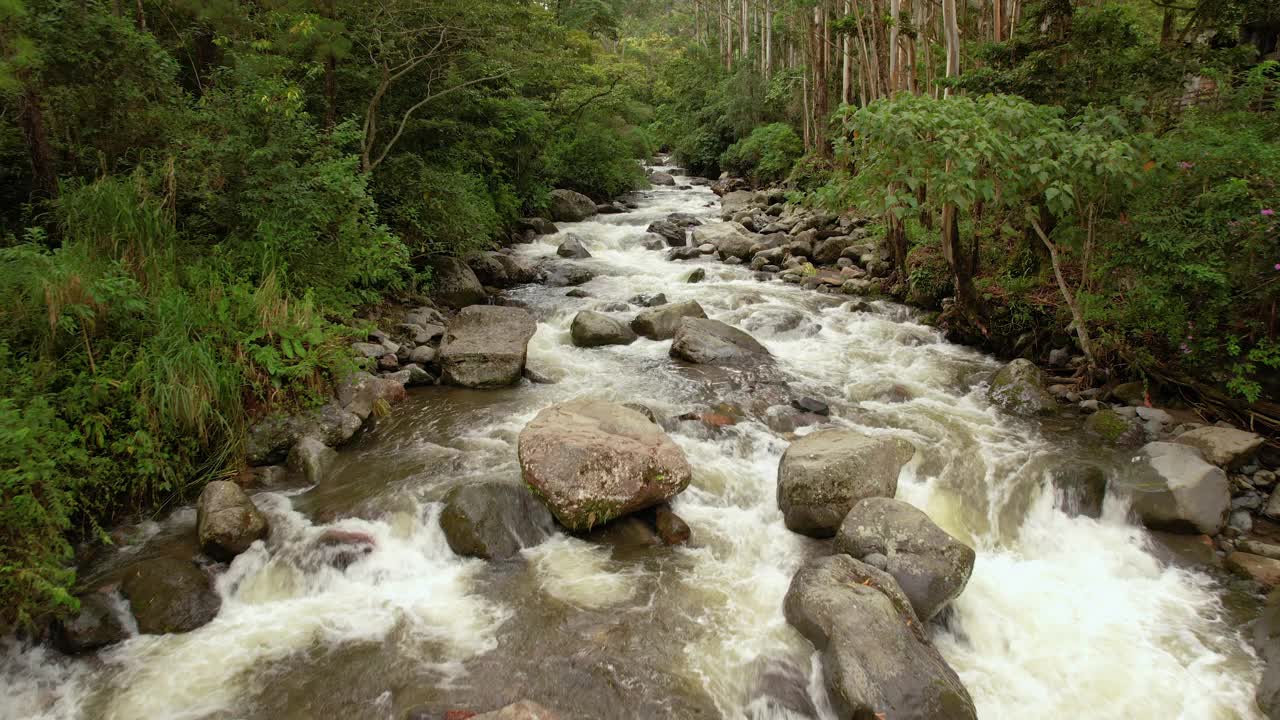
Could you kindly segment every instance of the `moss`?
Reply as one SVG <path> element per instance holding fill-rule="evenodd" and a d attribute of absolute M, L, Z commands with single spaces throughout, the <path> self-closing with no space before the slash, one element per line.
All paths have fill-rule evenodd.
<path fill-rule="evenodd" d="M 1086 422 L 1086 428 L 1109 443 L 1116 444 L 1133 426 L 1124 418 L 1112 410 L 1100 410 L 1092 415 Z"/>

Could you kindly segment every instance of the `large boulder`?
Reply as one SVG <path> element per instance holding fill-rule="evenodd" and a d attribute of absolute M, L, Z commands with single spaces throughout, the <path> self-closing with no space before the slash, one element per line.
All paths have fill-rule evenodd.
<path fill-rule="evenodd" d="M 651 172 L 648 177 L 650 183 L 654 185 L 665 186 L 671 186 L 675 184 L 675 180 L 671 174 L 663 172 Z"/>
<path fill-rule="evenodd" d="M 748 334 L 726 323 L 705 318 L 684 317 L 673 339 L 670 356 L 697 364 L 729 364 L 770 358 L 770 354 L 767 349 Z"/>
<path fill-rule="evenodd" d="M 829 237 L 817 243 L 813 251 L 813 259 L 820 264 L 833 264 L 840 258 L 845 250 L 859 241 L 855 238 L 846 236 Z"/>
<path fill-rule="evenodd" d="M 656 234 L 664 239 L 669 246 L 674 247 L 684 247 L 687 243 L 687 239 L 686 226 L 681 225 L 669 219 L 656 221 L 648 226 L 647 232 Z"/>
<path fill-rule="evenodd" d="M 197 533 L 200 546 L 205 553 L 219 560 L 228 560 L 248 549 L 252 543 L 267 536 L 269 529 L 267 520 L 244 491 L 236 483 L 225 481 L 214 481 L 207 484 L 200 494 L 197 504 Z"/>
<path fill-rule="evenodd" d="M 209 622 L 217 615 L 221 602 L 206 572 L 191 562 L 169 557 L 162 557 L 141 562 L 129 569 L 124 576 L 121 588 L 127 598 L 141 634 L 183 633 L 193 630 Z"/>
<path fill-rule="evenodd" d="M 588 310 L 577 313 L 572 322 L 570 330 L 574 346 L 587 348 L 614 345 L 628 345 L 635 341 L 638 336 L 627 323 L 605 314 L 598 312 Z"/>
<path fill-rule="evenodd" d="M 1125 484 L 1132 490 L 1132 505 L 1146 526 L 1154 529 L 1186 533 L 1216 535 L 1226 525 L 1231 501 L 1229 481 L 1223 470 L 1205 461 L 1199 450 L 1187 445 L 1154 441 L 1144 446 L 1126 469 Z"/>
<path fill-rule="evenodd" d="M 653 307 L 640 312 L 631 322 L 631 327 L 638 335 L 657 340 L 673 339 L 685 318 L 707 318 L 706 313 L 696 301 L 686 301 Z"/>
<path fill-rule="evenodd" d="M 876 497 L 861 500 L 845 518 L 835 538 L 834 549 L 866 562 L 877 554 L 884 570 L 895 579 L 920 619 L 929 621 L 948 603 L 960 595 L 971 575 L 975 560 L 975 552 L 935 525 L 925 513 L 906 503 L 889 498 Z"/>
<path fill-rule="evenodd" d="M 104 592 L 92 592 L 77 598 L 80 606 L 76 616 L 54 622 L 53 639 L 57 647 L 64 652 L 72 654 L 92 651 L 127 639 L 130 634 L 121 606 L 112 595 Z"/>
<path fill-rule="evenodd" d="M 557 247 L 557 256 L 573 259 L 586 259 L 592 256 L 577 236 L 571 234 Z"/>
<path fill-rule="evenodd" d="M 254 424 L 249 431 L 246 444 L 246 455 L 250 464 L 259 465 L 279 462 L 287 456 L 291 448 L 302 438 L 308 436 L 316 437 L 328 446 L 339 446 L 349 441 L 362 426 L 371 411 L 371 407 L 339 397 L 336 401 L 293 415 L 273 414 Z M 358 374 L 371 380 L 378 380 L 365 372 Z M 387 395 L 386 389 L 379 387 L 377 394 Z"/>
<path fill-rule="evenodd" d="M 596 400 L 577 400 L 544 409 L 519 433 L 518 454 L 524 480 L 544 502 L 561 523 L 572 530 L 585 530 L 669 499 L 688 487 L 692 471 L 682 451 L 660 428 L 641 413 L 621 405 Z"/>
<path fill-rule="evenodd" d="M 746 209 L 752 205 L 754 198 L 754 193 L 749 191 L 734 191 L 725 193 L 721 199 L 721 217 L 727 220 L 732 218 L 738 213 Z"/>
<path fill-rule="evenodd" d="M 510 385 L 519 381 L 525 364 L 528 342 L 536 330 L 536 322 L 525 309 L 499 306 L 472 306 L 462 310 L 449 325 L 439 353 L 439 359 L 445 383 L 472 388 L 489 388 Z"/>
<path fill-rule="evenodd" d="M 814 432 L 793 442 L 784 453 L 779 466 L 777 499 L 787 527 L 795 532 L 815 537 L 832 537 L 850 510 L 859 502 L 870 497 L 893 497 L 896 493 L 900 470 L 913 456 L 915 451 L 911 443 L 898 438 L 868 436 L 852 430 L 831 429 Z"/>
<path fill-rule="evenodd" d="M 551 192 L 550 199 L 550 209 L 551 219 L 558 222 L 579 222 L 588 218 L 596 213 L 596 204 L 588 197 L 575 191 L 564 189 L 556 189 Z"/>
<path fill-rule="evenodd" d="M 447 494 L 439 520 L 450 548 L 458 555 L 493 560 L 512 558 L 524 548 L 536 546 L 552 534 L 555 528 L 552 516 L 527 487 L 501 482 L 486 482 L 457 486 Z"/>
<path fill-rule="evenodd" d="M 739 223 L 724 222 L 702 225 L 693 229 L 692 236 L 692 244 L 696 246 L 707 244 L 714 245 L 717 251 L 725 258 L 734 257 L 745 261 L 751 259 L 753 247 L 759 242 L 758 238 Z"/>
<path fill-rule="evenodd" d="M 531 232 L 537 235 L 555 234 L 559 230 L 552 221 L 545 218 L 531 217 L 520 219 L 516 225 L 517 230 L 521 232 Z"/>
<path fill-rule="evenodd" d="M 1019 358 L 1014 360 L 996 373 L 990 383 L 988 394 L 989 400 L 1012 413 L 1022 415 L 1034 415 L 1051 413 L 1057 411 L 1057 400 L 1046 390 L 1044 374 L 1040 369 L 1028 360 Z"/>
<path fill-rule="evenodd" d="M 1228 470 L 1237 469 L 1249 461 L 1263 444 L 1263 438 L 1257 434 L 1233 428 L 1207 426 L 1188 431 L 1178 436 L 1173 442 L 1190 446 L 1199 450 L 1208 462 Z"/>
<path fill-rule="evenodd" d="M 1257 704 L 1269 720 L 1280 720 L 1280 592 L 1273 592 L 1268 598 L 1264 610 L 1252 627 L 1252 640 L 1256 651 L 1263 664 L 1263 671 L 1256 693 Z"/>
<path fill-rule="evenodd" d="M 505 266 L 497 257 L 503 254 L 489 251 L 472 253 L 465 258 L 465 262 L 475 275 L 481 285 L 499 288 L 506 288 L 513 284 L 508 274 Z"/>
<path fill-rule="evenodd" d="M 900 718 L 915 720 L 977 720 L 972 699 L 957 675 L 933 645 L 909 601 L 891 576 L 845 554 L 811 560 L 794 575 L 784 602 L 785 617 L 821 654 L 824 680 L 836 717 L 857 719 Z"/>
<path fill-rule="evenodd" d="M 486 302 L 487 297 L 482 285 L 473 270 L 460 259 L 446 256 L 438 256 L 430 259 L 429 264 L 432 271 L 432 295 L 436 301 L 447 307 L 457 309 Z"/>

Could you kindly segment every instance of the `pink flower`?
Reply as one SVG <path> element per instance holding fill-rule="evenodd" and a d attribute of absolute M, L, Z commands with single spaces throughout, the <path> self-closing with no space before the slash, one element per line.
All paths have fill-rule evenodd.
<path fill-rule="evenodd" d="M 1195 163 L 1184 161 L 1179 162 L 1179 167 L 1184 170 L 1188 170 L 1195 167 Z"/>
<path fill-rule="evenodd" d="M 1276 263 L 1274 267 L 1276 269 L 1274 270 L 1280 271 L 1280 263 Z"/>
<path fill-rule="evenodd" d="M 1261 209 L 1261 215 L 1266 216 L 1275 216 L 1275 210 L 1271 208 Z"/>

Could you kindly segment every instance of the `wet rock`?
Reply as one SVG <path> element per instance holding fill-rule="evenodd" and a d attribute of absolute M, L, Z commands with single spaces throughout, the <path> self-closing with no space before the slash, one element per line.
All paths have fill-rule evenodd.
<path fill-rule="evenodd" d="M 569 235 L 559 246 L 556 252 L 558 256 L 573 259 L 586 259 L 592 257 L 579 238 L 573 235 Z"/>
<path fill-rule="evenodd" d="M 562 189 L 556 189 L 550 193 L 550 211 L 551 219 L 558 222 L 581 222 L 596 213 L 596 204 L 588 197 L 572 190 Z"/>
<path fill-rule="evenodd" d="M 555 531 L 554 521 L 550 513 L 525 486 L 501 482 L 487 482 L 457 486 L 446 495 L 439 521 L 450 548 L 458 555 L 493 560 L 499 560 L 513 557 L 523 549 L 538 545 Z"/>
<path fill-rule="evenodd" d="M 354 342 L 350 347 L 357 357 L 375 360 L 387 353 L 387 348 L 380 343 L 360 342 Z"/>
<path fill-rule="evenodd" d="M 639 295 L 632 297 L 629 301 L 630 304 L 642 307 L 658 307 L 668 304 L 667 296 L 661 293 L 650 295 Z"/>
<path fill-rule="evenodd" d="M 703 221 L 694 215 L 687 213 L 673 213 L 667 216 L 666 220 L 678 226 L 686 228 L 703 224 Z"/>
<path fill-rule="evenodd" d="M 595 274 L 588 268 L 573 262 L 553 262 L 540 265 L 546 284 L 551 287 L 570 287 L 585 284 L 594 278 Z"/>
<path fill-rule="evenodd" d="M 768 350 L 748 334 L 725 323 L 705 318 L 684 317 L 674 337 L 670 352 L 672 357 L 696 364 L 729 364 L 762 360 L 770 357 Z"/>
<path fill-rule="evenodd" d="M 538 235 L 556 234 L 559 230 L 551 220 L 543 218 L 531 217 L 519 220 L 517 224 L 517 229 L 522 232 L 531 231 Z"/>
<path fill-rule="evenodd" d="M 507 271 L 507 266 L 501 261 L 502 253 L 486 251 L 472 253 L 465 258 L 465 262 L 475 275 L 482 286 L 490 286 L 500 288 L 507 288 L 514 284 Z"/>
<path fill-rule="evenodd" d="M 647 417 L 652 422 L 656 424 L 660 424 L 658 415 L 648 406 L 638 403 L 624 403 L 622 406 L 636 411 Z"/>
<path fill-rule="evenodd" d="M 1280 716 L 1280 593 L 1272 593 L 1268 598 L 1264 610 L 1252 627 L 1252 638 L 1253 644 L 1263 664 L 1263 672 L 1256 693 L 1257 703 L 1269 720 L 1277 720 Z"/>
<path fill-rule="evenodd" d="M 338 453 L 316 438 L 308 436 L 301 439 L 293 446 L 288 456 L 288 467 L 303 476 L 308 484 L 316 484 L 320 482 L 328 470 L 338 458 Z"/>
<path fill-rule="evenodd" d="M 274 463 L 283 460 L 294 443 L 303 436 L 310 435 L 318 438 L 327 445 L 340 446 L 350 440 L 361 427 L 368 414 L 360 415 L 361 406 L 346 402 L 340 399 L 295 415 L 272 415 L 255 424 L 250 430 L 247 438 L 246 453 L 251 465 Z M 359 374 L 375 380 L 372 375 Z"/>
<path fill-rule="evenodd" d="M 808 562 L 794 577 L 784 603 L 785 618 L 821 653 L 824 681 L 837 718 L 873 719 L 877 717 L 922 720 L 976 720 L 976 711 L 967 690 L 930 641 L 908 600 L 890 575 L 846 555 L 835 555 Z"/>
<path fill-rule="evenodd" d="M 1227 476 L 1222 470 L 1204 461 L 1198 450 L 1185 445 L 1161 442 L 1152 442 L 1143 447 L 1127 469 L 1126 480 L 1132 492 L 1132 505 L 1144 523 L 1150 528 L 1175 532 L 1215 535 L 1226 525 L 1231 498 Z"/>
<path fill-rule="evenodd" d="M 1254 433 L 1236 429 L 1212 426 L 1206 426 L 1179 435 L 1173 442 L 1197 448 L 1208 462 L 1228 470 L 1237 469 L 1249 461 L 1263 444 L 1263 438 Z"/>
<path fill-rule="evenodd" d="M 767 305 L 754 309 L 738 323 L 744 330 L 768 336 L 787 335 L 805 337 L 815 335 L 820 331 L 820 327 L 806 316 L 803 312 L 790 308 L 771 305 Z"/>
<path fill-rule="evenodd" d="M 445 256 L 437 256 L 429 259 L 428 263 L 432 271 L 432 297 L 442 305 L 456 309 L 486 302 L 487 296 L 476 274 L 463 262 L 457 258 Z"/>
<path fill-rule="evenodd" d="M 987 397 L 994 403 L 1012 413 L 1022 415 L 1048 414 L 1057 411 L 1057 400 L 1045 390 L 1045 375 L 1030 361 L 1023 359 L 1016 359 L 997 372 L 991 381 Z"/>
<path fill-rule="evenodd" d="M 798 428 L 825 423 L 826 417 L 799 411 L 788 405 L 774 405 L 767 408 L 764 414 L 764 421 L 767 427 L 777 433 L 783 434 L 794 433 Z"/>
<path fill-rule="evenodd" d="M 648 234 L 641 239 L 640 246 L 647 250 L 656 251 L 666 249 L 667 244 L 662 237 L 652 234 Z"/>
<path fill-rule="evenodd" d="M 1205 535 L 1189 535 L 1151 531 L 1149 535 L 1153 554 L 1164 563 L 1181 567 L 1200 569 L 1221 567 L 1222 563 L 1215 549 L 1213 539 Z"/>
<path fill-rule="evenodd" d="M 346 412 L 356 417 L 360 422 L 356 424 L 357 428 L 373 414 L 375 407 L 386 406 L 404 399 L 406 395 L 404 386 L 394 381 L 378 378 L 364 372 L 356 372 L 347 377 L 339 384 L 336 402 Z M 308 433 L 328 444 L 338 444 L 327 442 L 332 438 L 321 432 L 313 432 L 308 429 Z"/>
<path fill-rule="evenodd" d="M 747 191 L 732 191 L 724 194 L 721 199 L 721 218 L 726 219 L 731 218 L 738 213 L 748 208 L 754 201 L 754 193 Z"/>
<path fill-rule="evenodd" d="M 815 537 L 832 537 L 845 517 L 858 502 L 869 497 L 893 497 L 896 493 L 900 469 L 913 457 L 915 450 L 909 442 L 897 438 L 868 436 L 851 430 L 833 429 L 814 432 L 793 442 L 785 452 L 779 466 L 777 499 L 787 527 L 792 531 Z"/>
<path fill-rule="evenodd" d="M 565 297 L 580 299 L 584 299 L 592 297 L 590 293 L 583 289 L 579 288 L 574 288 L 565 293 Z"/>
<path fill-rule="evenodd" d="M 615 345 L 628 345 L 635 341 L 638 337 L 628 323 L 598 312 L 588 310 L 579 312 L 574 318 L 570 328 L 573 344 L 578 347 L 588 348 Z"/>
<path fill-rule="evenodd" d="M 1228 555 L 1225 562 L 1226 568 L 1241 576 L 1254 580 L 1268 590 L 1272 589 L 1280 585 L 1280 560 L 1265 557 L 1244 552 L 1237 551 Z"/>
<path fill-rule="evenodd" d="M 927 621 L 932 619 L 943 607 L 961 594 L 971 574 L 975 559 L 975 552 L 935 525 L 926 514 L 906 503 L 889 498 L 875 497 L 861 500 L 844 519 L 835 537 L 834 549 L 860 560 L 876 553 L 885 557 L 884 568 L 896 581 L 909 600 L 918 618 Z"/>
<path fill-rule="evenodd" d="M 424 367 L 428 365 L 434 364 L 437 358 L 437 349 L 424 345 L 416 348 L 410 353 L 410 363 L 419 365 Z"/>
<path fill-rule="evenodd" d="M 1085 420 L 1084 427 L 1087 432 L 1102 439 L 1107 444 L 1118 447 L 1135 447 L 1141 444 L 1145 436 L 1142 425 L 1135 420 L 1110 409 L 1100 409 Z"/>
<path fill-rule="evenodd" d="M 119 604 L 111 593 L 103 592 L 94 592 L 77 597 L 81 607 L 75 616 L 54 622 L 52 636 L 56 647 L 67 654 L 76 654 L 96 650 L 127 639 L 130 635 L 130 629 Z"/>
<path fill-rule="evenodd" d="M 527 345 L 536 330 L 536 323 L 525 309 L 507 307 L 473 306 L 462 310 L 449 325 L 439 356 L 445 383 L 472 388 L 491 388 L 514 384 L 519 380 L 526 361 Z"/>
<path fill-rule="evenodd" d="M 597 214 L 619 214 L 628 212 L 630 210 L 625 205 L 616 202 L 614 203 L 610 203 L 598 204 L 596 207 Z"/>
<path fill-rule="evenodd" d="M 1126 405 L 1141 405 L 1145 404 L 1147 392 L 1145 387 L 1142 382 L 1135 381 L 1118 385 L 1111 389 L 1109 397 Z"/>
<path fill-rule="evenodd" d="M 220 598 L 213 589 L 209 578 L 204 571 L 191 562 L 168 557 L 162 557 L 141 562 L 133 566 L 125 573 L 121 590 L 128 599 L 140 632 L 144 634 L 159 634 L 188 632 L 206 624 L 216 616 L 220 607 Z"/>
<path fill-rule="evenodd" d="M 859 241 L 855 238 L 847 236 L 836 236 L 818 242 L 814 248 L 812 257 L 817 262 L 823 264 L 831 264 L 836 262 L 847 248 Z"/>
<path fill-rule="evenodd" d="M 204 487 L 197 502 L 197 535 L 201 549 L 215 559 L 226 561 L 245 551 L 256 541 L 266 537 L 269 530 L 267 520 L 244 491 L 235 483 L 227 481 L 212 481 Z"/>
<path fill-rule="evenodd" d="M 684 520 L 675 514 L 668 503 L 662 503 L 654 508 L 654 520 L 656 532 L 665 545 L 671 546 L 687 544 L 691 537 L 691 530 Z"/>
<path fill-rule="evenodd" d="M 411 363 L 404 367 L 403 372 L 407 373 L 407 381 L 404 385 L 411 386 L 434 385 L 438 379 L 434 374 L 424 367 L 415 363 Z"/>
<path fill-rule="evenodd" d="M 686 279 L 686 283 L 698 283 L 703 281 L 706 276 L 706 270 L 703 268 L 695 268 Z"/>
<path fill-rule="evenodd" d="M 831 412 L 828 404 L 820 400 L 809 397 L 802 397 L 797 399 L 792 400 L 792 406 L 801 411 L 827 417 Z"/>
<path fill-rule="evenodd" d="M 277 489 L 287 486 L 289 482 L 289 473 L 286 467 L 279 465 L 252 467 L 246 485 L 247 487 L 257 489 Z"/>
<path fill-rule="evenodd" d="M 559 720 L 559 716 L 541 705 L 528 700 L 523 700 L 495 711 L 473 716 L 472 720 Z"/>
<path fill-rule="evenodd" d="M 543 373 L 526 366 L 522 372 L 522 377 L 530 382 L 534 384 L 539 384 L 543 385 L 556 384 L 557 380 Z"/>
<path fill-rule="evenodd" d="M 753 247 L 758 240 L 753 234 L 740 224 L 736 223 L 712 223 L 696 227 L 692 234 L 692 244 L 696 246 L 704 244 L 713 244 L 723 258 L 733 257 L 744 261 L 750 259 Z"/>
<path fill-rule="evenodd" d="M 675 185 L 675 181 L 672 175 L 664 172 L 654 172 L 649 174 L 648 179 L 653 185 L 666 186 L 671 186 Z"/>
<path fill-rule="evenodd" d="M 1055 505 L 1070 517 L 1083 516 L 1097 519 L 1101 517 L 1107 489 L 1107 476 L 1101 467 L 1085 463 L 1072 462 L 1060 465 L 1050 473 L 1050 479 L 1057 496 Z"/>
<path fill-rule="evenodd" d="M 659 220 L 652 223 L 647 227 L 646 232 L 654 234 L 662 238 L 668 246 L 675 248 L 684 247 L 687 245 L 687 237 L 686 226 L 668 220 Z"/>
<path fill-rule="evenodd" d="M 544 409 L 519 433 L 518 452 L 523 477 L 563 525 L 574 530 L 584 530 L 669 499 L 688 487 L 692 471 L 681 449 L 656 425 L 642 414 L 623 406 L 601 401 L 577 400 Z"/>
<path fill-rule="evenodd" d="M 530 260 L 524 257 L 508 253 L 491 253 L 491 257 L 501 265 L 505 274 L 509 286 L 538 282 L 541 275 L 536 265 Z"/>
<path fill-rule="evenodd" d="M 687 318 L 706 318 L 705 311 L 695 300 L 653 307 L 640 312 L 631 322 L 631 328 L 639 335 L 655 340 L 665 340 L 674 338 L 683 320 Z"/>
<path fill-rule="evenodd" d="M 666 257 L 669 261 L 682 260 L 690 260 L 699 258 L 702 254 L 697 246 L 687 246 L 683 247 L 673 248 L 668 252 Z"/>

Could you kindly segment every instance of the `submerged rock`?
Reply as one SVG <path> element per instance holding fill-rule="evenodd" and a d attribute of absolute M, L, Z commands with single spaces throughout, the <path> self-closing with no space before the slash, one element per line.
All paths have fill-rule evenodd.
<path fill-rule="evenodd" d="M 1132 506 L 1149 528 L 1176 532 L 1215 535 L 1226 525 L 1231 499 L 1228 478 L 1221 469 L 1205 462 L 1199 451 L 1187 445 L 1154 441 L 1143 447 L 1130 467 L 1128 484 L 1132 491 Z"/>
<path fill-rule="evenodd" d="M 770 354 L 766 348 L 748 334 L 728 324 L 706 318 L 684 317 L 674 337 L 670 352 L 670 356 L 696 364 L 730 364 L 770 358 Z"/>
<path fill-rule="evenodd" d="M 654 508 L 654 521 L 656 532 L 665 545 L 683 545 L 691 539 L 691 530 L 687 523 L 674 512 L 668 503 L 662 503 Z"/>
<path fill-rule="evenodd" d="M 122 591 L 129 601 L 140 632 L 144 634 L 159 634 L 188 632 L 206 624 L 216 616 L 220 608 L 220 598 L 214 590 L 207 574 L 193 563 L 169 557 L 162 557 L 141 562 L 129 569 L 123 578 Z"/>
<path fill-rule="evenodd" d="M 641 312 L 631 321 L 631 328 L 639 335 L 656 340 L 673 339 L 685 318 L 706 318 L 706 313 L 695 300 L 652 307 Z"/>
<path fill-rule="evenodd" d="M 1263 663 L 1263 672 L 1256 693 L 1257 703 L 1269 720 L 1280 720 L 1280 593 L 1271 593 L 1261 615 L 1255 622 L 1252 629 L 1252 639 L 1254 647 Z"/>
<path fill-rule="evenodd" d="M 1044 374 L 1030 361 L 1023 359 L 1016 359 L 997 372 L 991 381 L 988 396 L 992 402 L 1012 413 L 1022 415 L 1033 415 L 1051 413 L 1057 411 L 1057 400 L 1046 390 Z"/>
<path fill-rule="evenodd" d="M 472 388 L 490 388 L 510 385 L 519 382 L 526 360 L 528 342 L 536 330 L 536 323 L 527 311 L 519 308 L 491 306 L 475 306 L 463 309 L 450 324 L 439 353 L 444 383 Z"/>
<path fill-rule="evenodd" d="M 585 530 L 669 499 L 688 487 L 692 471 L 682 451 L 658 426 L 639 412 L 613 403 L 591 400 L 577 400 L 544 409 L 519 433 L 518 452 L 523 478 L 562 524 L 573 530 Z"/>
<path fill-rule="evenodd" d="M 588 348 L 615 345 L 628 345 L 635 341 L 638 336 L 628 323 L 598 312 L 588 310 L 579 312 L 572 322 L 570 330 L 573 344 L 578 347 Z"/>
<path fill-rule="evenodd" d="M 557 222 L 579 222 L 588 218 L 596 213 L 596 204 L 588 197 L 575 191 L 564 189 L 556 189 L 550 193 L 550 211 L 551 219 Z"/>
<path fill-rule="evenodd" d="M 847 514 L 861 500 L 871 497 L 893 497 L 896 493 L 900 469 L 913 457 L 915 450 L 909 442 L 896 438 L 867 436 L 852 430 L 833 429 L 816 431 L 792 443 L 785 452 L 779 466 L 777 499 L 787 527 L 792 531 L 815 537 L 830 537 L 835 534 Z"/>
<path fill-rule="evenodd" d="M 796 573 L 784 602 L 785 617 L 821 654 L 825 685 L 838 718 L 909 718 L 913 720 L 976 720 L 976 711 L 967 689 L 930 641 L 910 602 L 890 575 L 844 554 L 812 560 Z"/>
<path fill-rule="evenodd" d="M 1051 481 L 1056 493 L 1056 506 L 1070 517 L 1083 516 L 1094 518 L 1101 518 L 1108 482 L 1104 471 L 1100 466 L 1084 463 L 1071 462 L 1060 465 L 1051 472 Z"/>
<path fill-rule="evenodd" d="M 1207 426 L 1188 431 L 1178 436 L 1173 442 L 1190 446 L 1200 450 L 1206 461 L 1228 470 L 1235 470 L 1246 464 L 1263 444 L 1263 438 L 1257 434 L 1233 428 Z"/>
<path fill-rule="evenodd" d="M 877 553 L 887 559 L 884 568 L 893 577 L 909 599 L 918 617 L 926 621 L 932 619 L 943 607 L 961 594 L 972 572 L 976 556 L 974 551 L 935 525 L 925 513 L 906 503 L 889 498 L 876 498 L 861 500 L 845 518 L 835 538 L 834 549 L 860 560 Z"/>
<path fill-rule="evenodd" d="M 458 555 L 494 560 L 506 559 L 517 554 L 524 548 L 536 546 L 552 534 L 555 528 L 552 516 L 527 487 L 501 482 L 486 482 L 457 486 L 447 494 L 439 520 L 450 548 Z"/>
<path fill-rule="evenodd" d="M 338 458 L 337 452 L 313 437 L 308 436 L 298 441 L 290 451 L 288 458 L 288 467 L 303 476 L 308 484 L 316 484 L 320 482 L 328 470 Z"/>
<path fill-rule="evenodd" d="M 244 491 L 236 483 L 225 481 L 214 481 L 207 484 L 201 493 L 197 502 L 197 534 L 201 549 L 210 556 L 220 560 L 228 560 L 248 549 L 252 543 L 267 536 L 269 529 L 267 520 Z"/>

